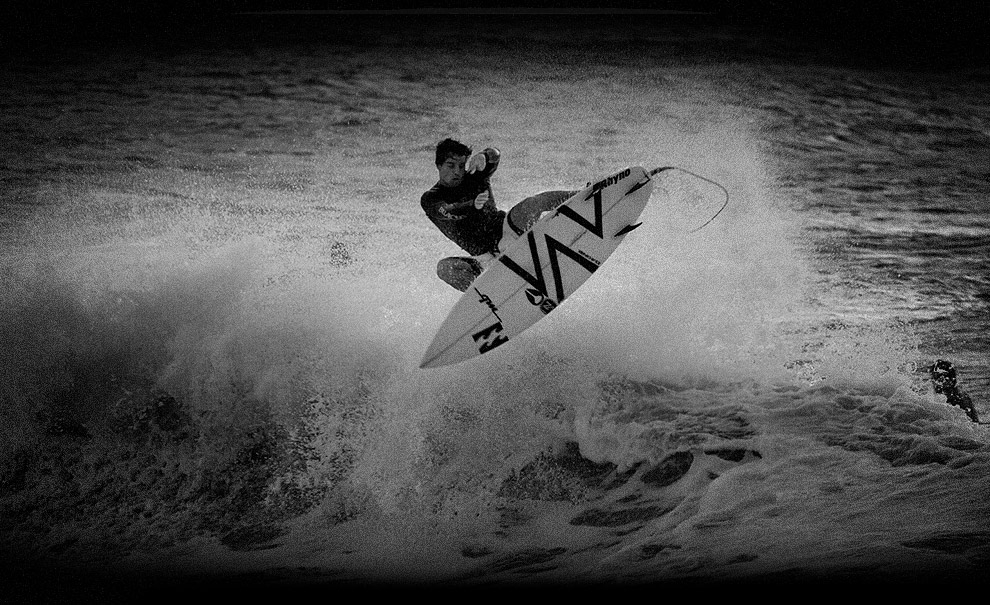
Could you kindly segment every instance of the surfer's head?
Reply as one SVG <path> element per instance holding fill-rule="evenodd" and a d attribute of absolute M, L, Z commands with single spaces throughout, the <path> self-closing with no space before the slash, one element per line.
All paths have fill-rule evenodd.
<path fill-rule="evenodd" d="M 943 393 L 951 390 L 955 388 L 957 382 L 956 371 L 951 362 L 939 359 L 930 367 L 930 375 L 936 393 Z"/>
<path fill-rule="evenodd" d="M 439 180 L 442 185 L 448 187 L 454 187 L 460 184 L 463 180 L 465 172 L 465 164 L 468 157 L 471 153 L 471 148 L 455 140 L 448 138 L 439 142 L 436 148 L 436 165 L 439 172 Z"/>

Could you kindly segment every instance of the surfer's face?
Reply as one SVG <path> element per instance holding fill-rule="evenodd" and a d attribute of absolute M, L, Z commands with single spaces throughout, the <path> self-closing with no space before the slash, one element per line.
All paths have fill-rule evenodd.
<path fill-rule="evenodd" d="M 448 187 L 457 187 L 462 181 L 465 174 L 465 164 L 468 156 L 463 155 L 448 155 L 446 159 L 443 163 L 438 165 L 439 175 L 439 180 L 442 185 Z"/>

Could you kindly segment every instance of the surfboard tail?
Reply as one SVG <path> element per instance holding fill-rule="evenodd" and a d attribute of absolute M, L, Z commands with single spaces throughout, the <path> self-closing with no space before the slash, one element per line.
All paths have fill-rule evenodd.
<path fill-rule="evenodd" d="M 667 171 L 678 171 L 704 182 L 708 183 L 721 191 L 723 198 L 720 202 L 715 202 L 719 207 L 713 209 L 711 216 L 701 224 L 688 230 L 687 233 L 694 233 L 702 229 L 714 221 L 723 211 L 728 206 L 729 200 L 729 194 L 727 189 L 719 183 L 711 179 L 695 173 L 687 169 L 676 166 L 661 166 L 653 169 L 647 172 L 648 176 L 652 177 Z"/>

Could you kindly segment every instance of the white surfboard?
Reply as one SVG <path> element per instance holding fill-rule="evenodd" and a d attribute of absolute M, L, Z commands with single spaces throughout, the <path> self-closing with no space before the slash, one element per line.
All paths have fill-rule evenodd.
<path fill-rule="evenodd" d="M 457 363 L 502 346 L 547 315 L 563 302 L 595 272 L 630 232 L 639 226 L 638 219 L 650 197 L 654 186 L 650 176 L 662 169 L 649 172 L 638 166 L 625 169 L 591 183 L 550 214 L 540 219 L 530 230 L 515 241 L 475 279 L 452 309 L 423 356 L 420 368 L 437 367 Z"/>

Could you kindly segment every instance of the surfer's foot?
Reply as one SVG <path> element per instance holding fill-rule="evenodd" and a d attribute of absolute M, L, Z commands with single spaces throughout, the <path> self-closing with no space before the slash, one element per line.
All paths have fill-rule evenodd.
<path fill-rule="evenodd" d="M 450 257 L 439 260 L 437 267 L 437 275 L 444 281 L 461 292 L 466 291 L 474 280 L 483 270 L 483 266 L 477 259 L 469 257 Z"/>

